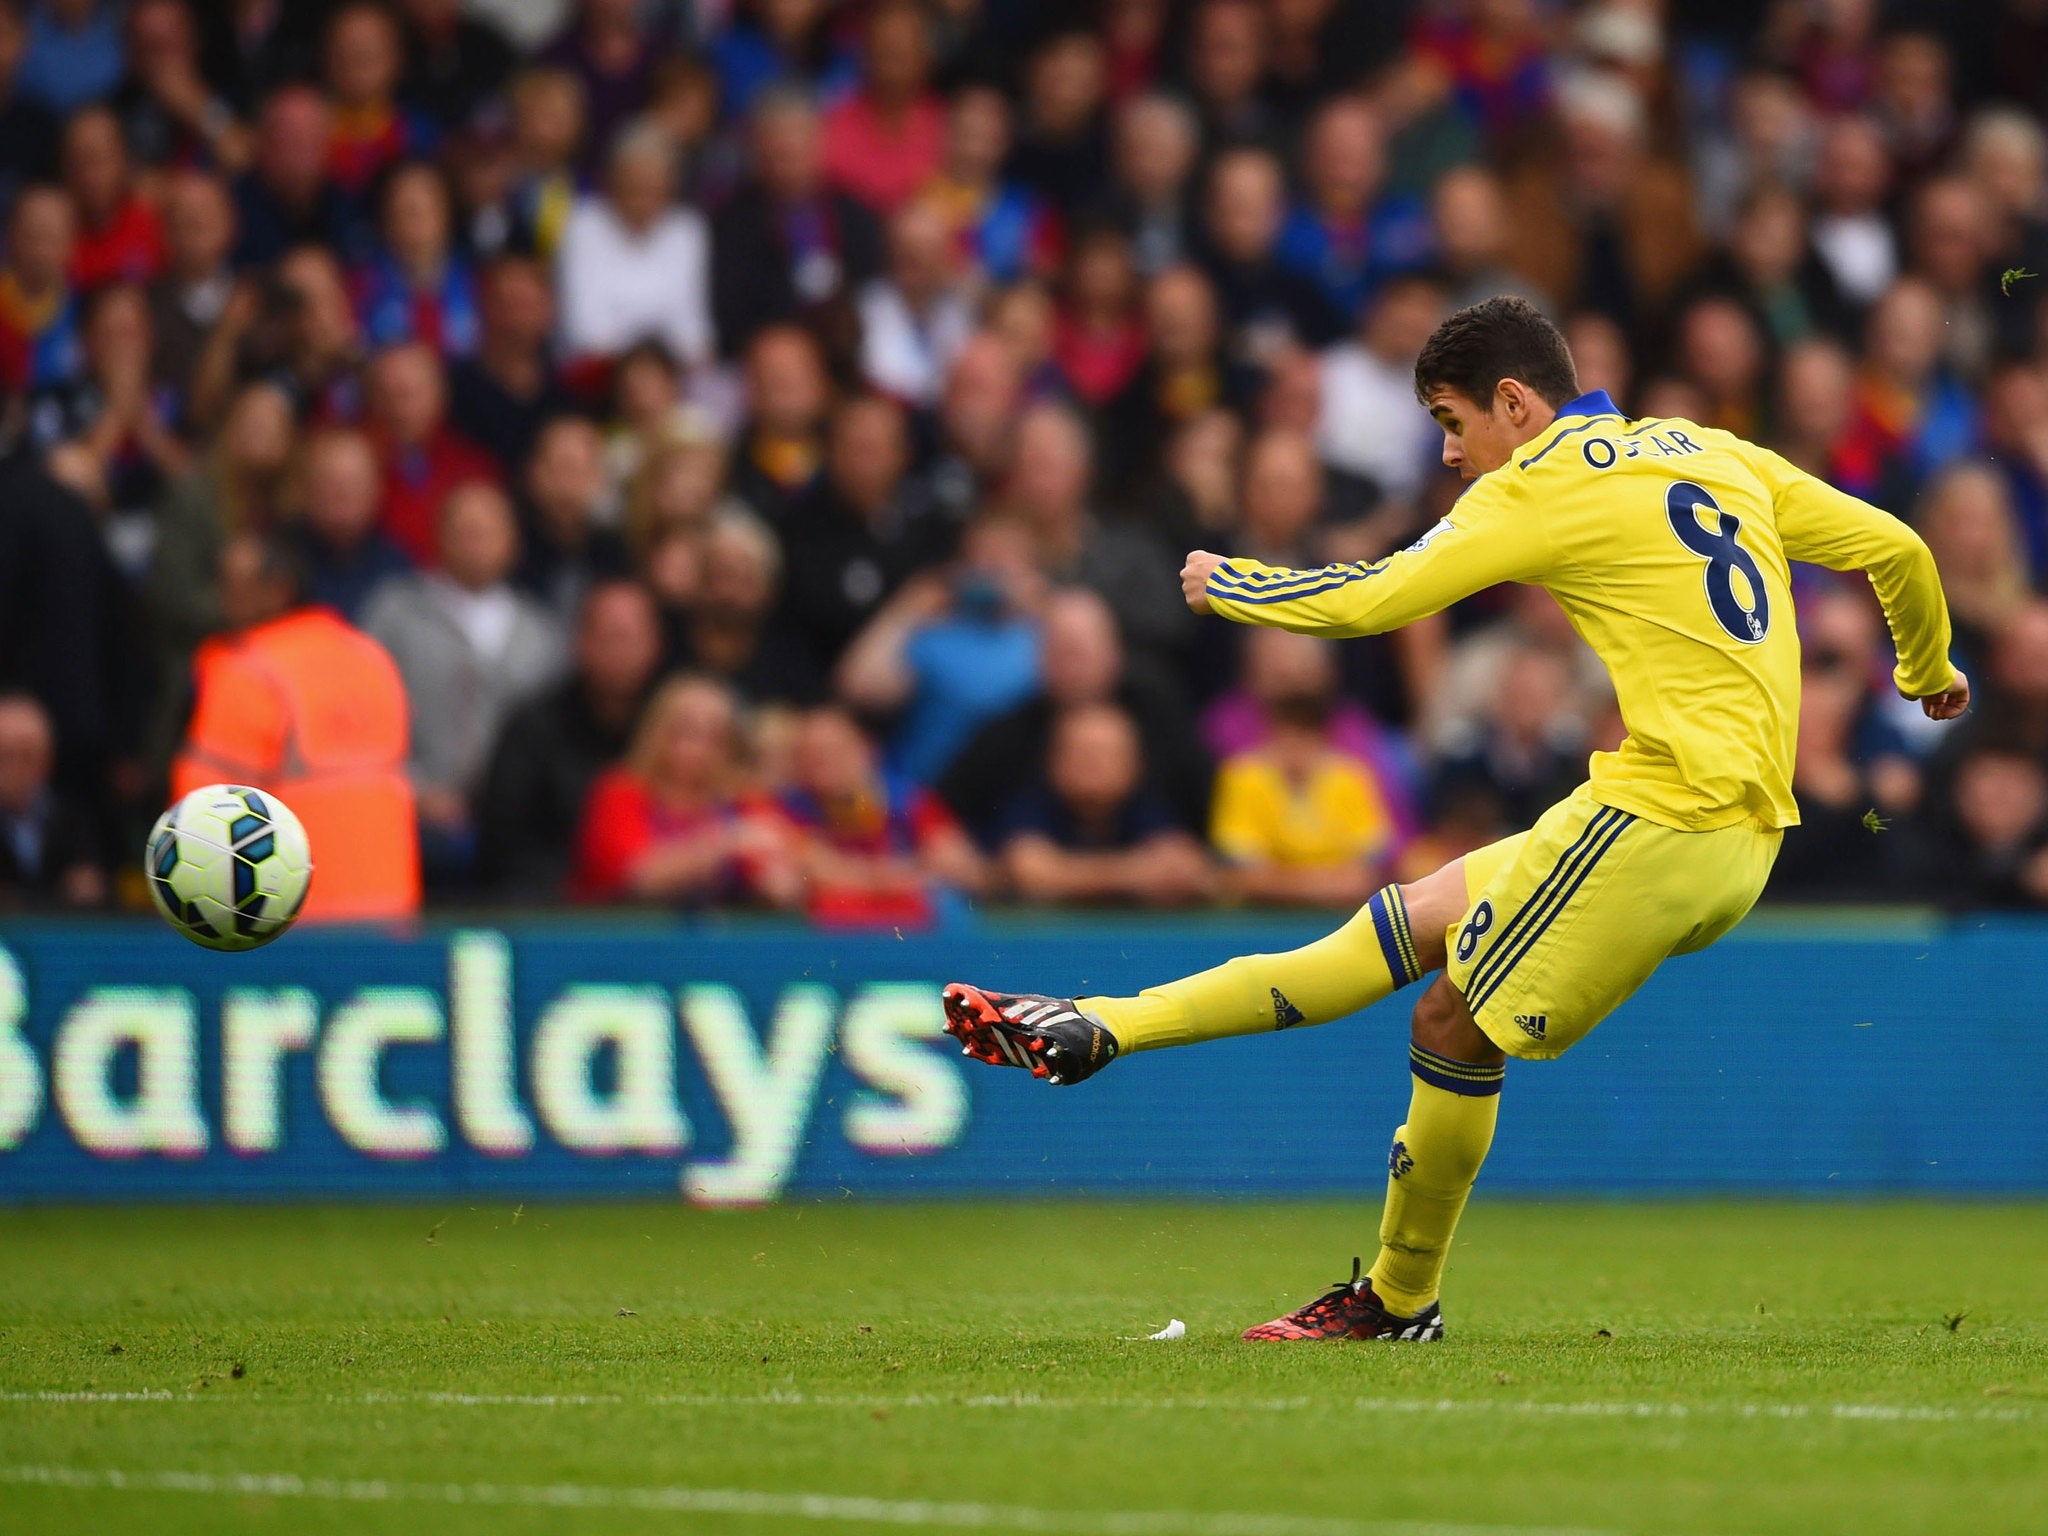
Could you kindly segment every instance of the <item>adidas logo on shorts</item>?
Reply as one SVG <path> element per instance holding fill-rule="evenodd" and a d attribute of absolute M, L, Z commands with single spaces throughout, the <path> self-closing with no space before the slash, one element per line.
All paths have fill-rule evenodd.
<path fill-rule="evenodd" d="M 1284 1029 L 1305 1022 L 1306 1015 L 1297 1007 L 1277 988 L 1270 988 L 1271 996 L 1274 1008 L 1276 1029 Z"/>
<path fill-rule="evenodd" d="M 1514 1023 L 1533 1039 L 1542 1040 L 1545 1036 L 1547 1025 L 1547 1015 L 1543 1014 L 1514 1015 Z"/>

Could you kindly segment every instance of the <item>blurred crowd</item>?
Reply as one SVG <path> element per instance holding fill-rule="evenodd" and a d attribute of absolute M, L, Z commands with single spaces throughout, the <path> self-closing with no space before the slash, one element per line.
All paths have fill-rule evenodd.
<path fill-rule="evenodd" d="M 1978 707 L 1939 731 L 1889 690 L 1890 645 L 1867 581 L 1799 571 L 1805 683 L 1796 786 L 1805 812 L 1773 879 L 1774 898 L 2048 907 L 2048 8 L 2034 0 L 1888 6 L 1871 0 L 659 0 L 0 0 L 0 889 L 12 904 L 136 904 L 141 833 L 175 790 L 244 777 L 276 788 L 314 832 L 317 911 L 374 916 L 430 901 L 758 906 L 850 923 L 926 923 L 958 901 L 1345 904 L 1535 819 L 1621 731 L 1604 673 L 1540 590 L 1502 588 L 1392 636 L 1342 644 L 1192 618 L 1175 572 L 1196 545 L 1294 566 L 1382 557 L 1431 524 L 1458 494 L 1409 379 L 1419 345 L 1450 309 L 1502 291 L 1528 295 L 1566 328 L 1586 389 L 1748 435 L 1914 523 L 1938 555 Z"/>

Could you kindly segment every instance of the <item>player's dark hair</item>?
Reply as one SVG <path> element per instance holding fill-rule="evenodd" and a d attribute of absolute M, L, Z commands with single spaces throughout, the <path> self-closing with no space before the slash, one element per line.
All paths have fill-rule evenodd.
<path fill-rule="evenodd" d="M 1523 297 L 1501 295 L 1457 311 L 1440 323 L 1419 353 L 1413 382 L 1417 397 L 1426 403 L 1429 392 L 1440 387 L 1455 389 L 1490 414 L 1495 392 L 1501 380 L 1515 378 L 1554 407 L 1561 407 L 1579 394 L 1575 365 L 1563 335 L 1553 323 Z"/>

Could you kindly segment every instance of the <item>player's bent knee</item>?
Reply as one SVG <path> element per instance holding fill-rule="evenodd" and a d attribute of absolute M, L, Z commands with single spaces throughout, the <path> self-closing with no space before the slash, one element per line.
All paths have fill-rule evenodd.
<path fill-rule="evenodd" d="M 1398 888 L 1408 915 L 1408 922 L 1425 971 L 1436 969 L 1444 963 L 1444 936 L 1447 930 L 1464 912 L 1468 900 L 1462 860 L 1454 859 L 1432 873 L 1417 880 L 1401 884 Z"/>
<path fill-rule="evenodd" d="M 1411 1037 L 1416 1046 L 1453 1061 L 1490 1065 L 1503 1061 L 1506 1054 L 1475 1023 L 1463 997 L 1446 977 L 1439 975 L 1417 1002 L 1411 1021 Z"/>

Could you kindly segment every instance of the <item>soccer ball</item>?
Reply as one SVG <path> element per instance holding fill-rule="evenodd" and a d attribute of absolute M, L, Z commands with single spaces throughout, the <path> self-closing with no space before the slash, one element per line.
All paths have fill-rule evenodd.
<path fill-rule="evenodd" d="M 191 791 L 159 818 L 146 843 L 145 869 L 151 894 L 160 912 L 179 933 L 206 948 L 239 952 L 263 946 L 283 933 L 296 919 L 309 889 L 313 868 L 306 831 L 292 811 L 273 795 L 246 786 L 212 785 Z"/>

